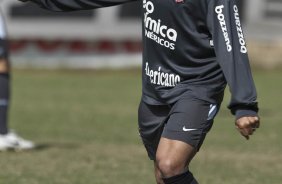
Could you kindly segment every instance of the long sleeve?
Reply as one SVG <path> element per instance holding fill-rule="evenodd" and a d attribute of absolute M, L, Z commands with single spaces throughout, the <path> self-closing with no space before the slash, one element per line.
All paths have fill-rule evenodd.
<path fill-rule="evenodd" d="M 32 2 L 37 4 L 42 8 L 54 11 L 66 11 L 83 10 L 94 9 L 104 7 L 113 6 L 129 2 L 137 1 L 135 0 L 30 0 L 26 2 Z M 27 0 L 23 0 L 25 1 Z"/>
<path fill-rule="evenodd" d="M 258 110 L 257 103 L 257 95 L 250 68 L 246 45 L 239 17 L 239 12 L 236 0 L 210 0 L 208 5 L 207 20 L 208 27 L 211 34 L 217 59 L 222 69 L 231 93 L 231 101 L 228 107 L 234 115 L 235 114 L 237 119 L 246 115 L 253 116 L 257 115 Z"/>

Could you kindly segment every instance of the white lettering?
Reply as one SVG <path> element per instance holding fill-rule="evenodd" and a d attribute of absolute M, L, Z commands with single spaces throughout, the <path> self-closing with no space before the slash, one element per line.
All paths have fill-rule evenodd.
<path fill-rule="evenodd" d="M 154 11 L 154 5 L 151 1 L 143 0 L 143 7 L 145 10 L 144 16 L 145 36 L 153 40 L 159 44 L 168 48 L 172 50 L 176 49 L 175 48 L 175 43 L 171 43 L 174 42 L 176 42 L 177 38 L 177 31 L 172 28 L 170 28 L 166 25 L 162 24 L 161 20 L 160 19 L 156 20 L 151 17 L 149 17 L 149 14 L 152 14 Z"/>
<path fill-rule="evenodd" d="M 161 67 L 158 67 L 158 70 L 151 70 L 149 66 L 148 62 L 146 62 L 145 69 L 145 74 L 148 76 L 151 83 L 152 84 L 154 84 L 167 87 L 173 87 L 180 83 L 181 79 L 179 75 L 167 73 L 161 71 Z"/>
<path fill-rule="evenodd" d="M 171 40 L 175 42 L 176 42 L 177 36 L 177 32 L 173 29 L 169 28 L 167 32 L 167 37 Z"/>
<path fill-rule="evenodd" d="M 164 25 L 160 27 L 160 33 L 162 37 L 166 37 L 165 30 L 167 30 L 167 26 Z"/>
<path fill-rule="evenodd" d="M 154 6 L 152 2 L 150 1 L 147 2 L 147 4 L 145 0 L 146 5 L 145 3 L 145 7 L 147 13 L 148 12 L 150 14 L 154 12 Z"/>
<path fill-rule="evenodd" d="M 246 44 L 244 37 L 243 31 L 242 29 L 240 20 L 238 7 L 235 4 L 233 8 L 234 12 L 235 22 L 236 23 L 237 31 L 239 39 L 239 44 L 241 45 L 240 52 L 243 53 L 247 53 L 247 49 Z"/>
<path fill-rule="evenodd" d="M 215 12 L 217 13 L 217 17 L 219 21 L 220 25 L 222 29 L 223 34 L 225 41 L 228 53 L 229 52 L 233 51 L 232 50 L 231 42 L 230 39 L 227 28 L 224 13 L 223 15 L 223 11 L 224 5 L 220 5 L 215 8 Z"/>

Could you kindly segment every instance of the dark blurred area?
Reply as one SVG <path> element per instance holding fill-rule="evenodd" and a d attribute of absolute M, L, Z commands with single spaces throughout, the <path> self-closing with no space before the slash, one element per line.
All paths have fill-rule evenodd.
<path fill-rule="evenodd" d="M 81 11 L 65 12 L 52 12 L 42 9 L 35 5 L 30 3 L 25 3 L 27 4 L 20 4 L 12 5 L 10 11 L 10 16 L 15 19 L 18 18 L 22 19 L 25 18 L 31 18 L 35 19 L 46 18 L 73 19 L 73 18 L 77 19 L 81 18 L 82 19 L 95 19 L 97 15 L 95 10 L 85 10 Z M 141 17 L 141 2 L 143 1 L 137 1 L 139 2 L 129 3 L 121 6 L 119 10 L 117 15 L 119 19 L 135 19 Z"/>

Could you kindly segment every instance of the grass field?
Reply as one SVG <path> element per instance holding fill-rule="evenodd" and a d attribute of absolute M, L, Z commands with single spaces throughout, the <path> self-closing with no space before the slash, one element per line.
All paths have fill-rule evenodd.
<path fill-rule="evenodd" d="M 0 153 L 0 184 L 136 184 L 154 184 L 152 163 L 148 159 L 137 132 L 137 109 L 141 93 L 141 84 L 139 70 L 114 71 L 65 71 L 15 70 L 13 76 L 13 98 L 10 116 L 10 126 L 26 138 L 33 140 L 38 144 L 38 150 L 27 152 L 8 152 Z M 282 116 L 281 110 L 282 104 L 282 71 L 255 71 L 254 75 L 259 93 L 262 123 L 261 127 L 249 141 L 245 141 L 235 130 L 232 116 L 226 108 L 228 99 L 228 95 L 217 118 L 214 126 L 200 152 L 192 163 L 191 169 L 201 184 L 282 184 L 282 148 L 281 144 Z"/>

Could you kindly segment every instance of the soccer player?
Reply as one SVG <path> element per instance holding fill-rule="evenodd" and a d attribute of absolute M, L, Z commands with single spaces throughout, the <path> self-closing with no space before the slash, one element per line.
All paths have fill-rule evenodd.
<path fill-rule="evenodd" d="M 6 34 L 6 29 L 3 17 L 2 16 L 1 11 L 0 13 L 0 151 L 8 150 L 12 149 L 21 150 L 31 149 L 34 148 L 34 144 L 30 141 L 24 139 L 20 137 L 14 132 L 8 129 L 8 111 L 10 100 L 10 70 L 8 44 Z"/>
<path fill-rule="evenodd" d="M 225 87 L 228 83 L 232 95 L 229 108 L 235 116 L 235 126 L 247 140 L 259 126 L 257 99 L 256 91 L 250 69 L 246 45 L 239 17 L 238 5 L 236 0 L 143 0 L 142 10 L 143 14 L 143 63 L 142 76 L 143 82 L 142 97 L 139 108 L 139 128 L 140 134 L 149 156 L 154 161 L 156 180 L 158 184 L 196 184 L 197 182 L 189 170 L 189 164 L 200 148 L 213 123 L 213 120 L 219 109 L 222 101 Z M 125 3 L 133 0 L 29 0 L 44 8 L 56 11 L 67 11 L 100 8 Z"/>

